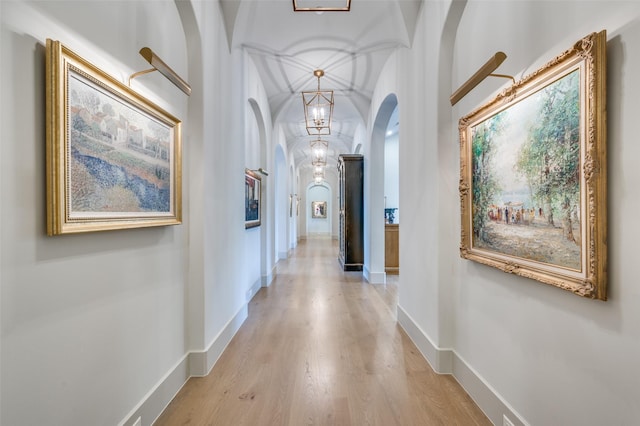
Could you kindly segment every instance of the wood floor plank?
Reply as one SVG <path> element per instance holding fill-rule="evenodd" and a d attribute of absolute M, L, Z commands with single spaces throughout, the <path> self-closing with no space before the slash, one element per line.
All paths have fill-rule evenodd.
<path fill-rule="evenodd" d="M 396 321 L 397 289 L 403 277 L 393 276 L 386 285 L 368 285 L 359 272 L 342 272 L 337 261 L 337 245 L 329 239 L 312 239 L 301 242 L 290 258 L 278 263 L 276 278 L 270 287 L 261 289 L 249 304 L 249 316 L 207 377 L 190 379 L 156 422 L 155 426 L 198 425 L 242 426 L 333 425 L 339 426 L 390 425 L 490 425 L 489 421 L 454 379 L 434 372 Z"/>

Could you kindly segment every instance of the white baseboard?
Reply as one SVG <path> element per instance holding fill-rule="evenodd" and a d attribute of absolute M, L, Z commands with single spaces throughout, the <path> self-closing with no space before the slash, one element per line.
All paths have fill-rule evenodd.
<path fill-rule="evenodd" d="M 386 284 L 386 272 L 371 272 L 365 265 L 363 268 L 363 275 L 366 280 L 371 284 Z"/>
<path fill-rule="evenodd" d="M 494 425 L 503 425 L 503 416 L 507 416 L 514 426 L 528 426 L 527 422 L 498 394 L 484 378 L 479 374 L 453 349 L 438 348 L 428 336 L 402 308 L 398 304 L 397 309 L 398 322 L 416 346 L 423 356 L 436 372 L 440 374 L 451 374 L 465 390 Z"/>
<path fill-rule="evenodd" d="M 186 354 L 159 382 L 125 418 L 118 426 L 132 426 L 139 416 L 142 420 L 142 426 L 152 425 L 191 376 L 196 377 L 206 376 L 211 370 L 231 340 L 248 316 L 248 307 L 245 303 L 241 308 L 214 339 L 205 351 L 192 351 Z"/>
<path fill-rule="evenodd" d="M 278 258 L 281 260 L 286 260 L 288 257 L 288 251 L 279 251 L 278 254 Z"/>
<path fill-rule="evenodd" d="M 528 424 L 469 364 L 452 349 L 445 349 L 437 347 L 428 336 L 399 305 L 397 309 L 398 322 L 433 369 L 440 374 L 452 374 L 494 425 L 501 425 L 505 414 L 515 426 L 528 426 Z M 142 425 L 151 425 L 155 421 L 190 377 L 204 376 L 208 374 L 249 314 L 246 303 L 227 324 L 205 351 L 192 351 L 181 358 L 177 363 L 124 419 L 118 426 L 131 426 L 139 416 L 142 420 Z"/>
<path fill-rule="evenodd" d="M 248 316 L 248 304 L 242 305 L 242 307 L 213 340 L 206 351 L 200 352 L 191 351 L 190 356 L 190 375 L 196 377 L 206 376 L 210 371 L 213 366 L 238 330 Z"/>
<path fill-rule="evenodd" d="M 521 415 L 516 412 L 492 386 L 488 383 L 458 354 L 454 350 L 453 369 L 453 376 L 467 392 L 490 420 L 497 425 L 503 425 L 503 416 L 506 416 L 514 426 L 528 426 L 529 424 L 525 421 Z"/>
<path fill-rule="evenodd" d="M 411 317 L 399 304 L 397 307 L 397 316 L 398 322 L 436 373 L 441 374 L 452 374 L 453 370 L 452 365 L 453 350 L 449 349 L 442 349 L 437 347 L 428 336 L 415 322 Z"/>
<path fill-rule="evenodd" d="M 137 419 L 140 418 L 144 426 L 153 424 L 189 378 L 189 353 L 186 353 L 178 362 L 145 396 L 118 426 L 132 426 Z"/>
<path fill-rule="evenodd" d="M 261 278 L 261 287 L 267 287 L 272 283 L 274 278 L 276 274 L 276 269 L 275 264 L 271 271 L 267 275 L 263 275 Z"/>
<path fill-rule="evenodd" d="M 262 286 L 263 278 L 262 276 L 255 281 L 247 291 L 246 294 L 246 301 L 247 303 L 251 301 L 251 300 L 259 290 Z"/>

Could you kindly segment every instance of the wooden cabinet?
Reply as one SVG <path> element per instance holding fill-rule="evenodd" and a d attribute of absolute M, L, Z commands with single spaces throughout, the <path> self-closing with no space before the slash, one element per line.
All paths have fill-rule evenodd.
<path fill-rule="evenodd" d="M 385 272 L 389 274 L 399 274 L 399 224 L 385 224 Z"/>
<path fill-rule="evenodd" d="M 338 167 L 339 193 L 339 261 L 344 271 L 359 271 L 363 270 L 364 256 L 363 205 L 363 156 L 359 154 L 343 154 L 339 156 Z"/>

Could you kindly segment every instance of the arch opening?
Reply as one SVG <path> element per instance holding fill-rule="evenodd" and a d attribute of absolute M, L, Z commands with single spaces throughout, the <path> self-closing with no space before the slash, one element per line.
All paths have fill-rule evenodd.
<path fill-rule="evenodd" d="M 368 260 L 368 279 L 373 284 L 386 284 L 385 259 L 385 151 L 386 138 L 391 118 L 398 107 L 398 101 L 395 94 L 389 94 L 380 105 L 375 117 L 371 138 L 369 158 L 370 163 L 369 189 L 368 212 L 368 245 L 365 241 L 365 251 L 370 252 L 367 260 L 365 252 L 365 264 Z"/>

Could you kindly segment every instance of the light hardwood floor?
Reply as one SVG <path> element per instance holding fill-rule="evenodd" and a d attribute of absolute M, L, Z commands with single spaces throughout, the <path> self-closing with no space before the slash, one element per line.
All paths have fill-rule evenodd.
<path fill-rule="evenodd" d="M 381 425 L 490 425 L 489 421 L 455 380 L 450 376 L 436 375 L 396 321 L 397 286 L 401 284 L 402 277 L 393 277 L 386 286 L 367 284 L 358 272 L 342 272 L 337 261 L 337 245 L 329 239 L 316 238 L 300 242 L 292 257 L 278 263 L 276 278 L 269 288 L 262 288 L 249 304 L 249 316 L 207 377 L 190 379 L 154 425 L 220 425 L 224 426 L 255 425 Z"/>

